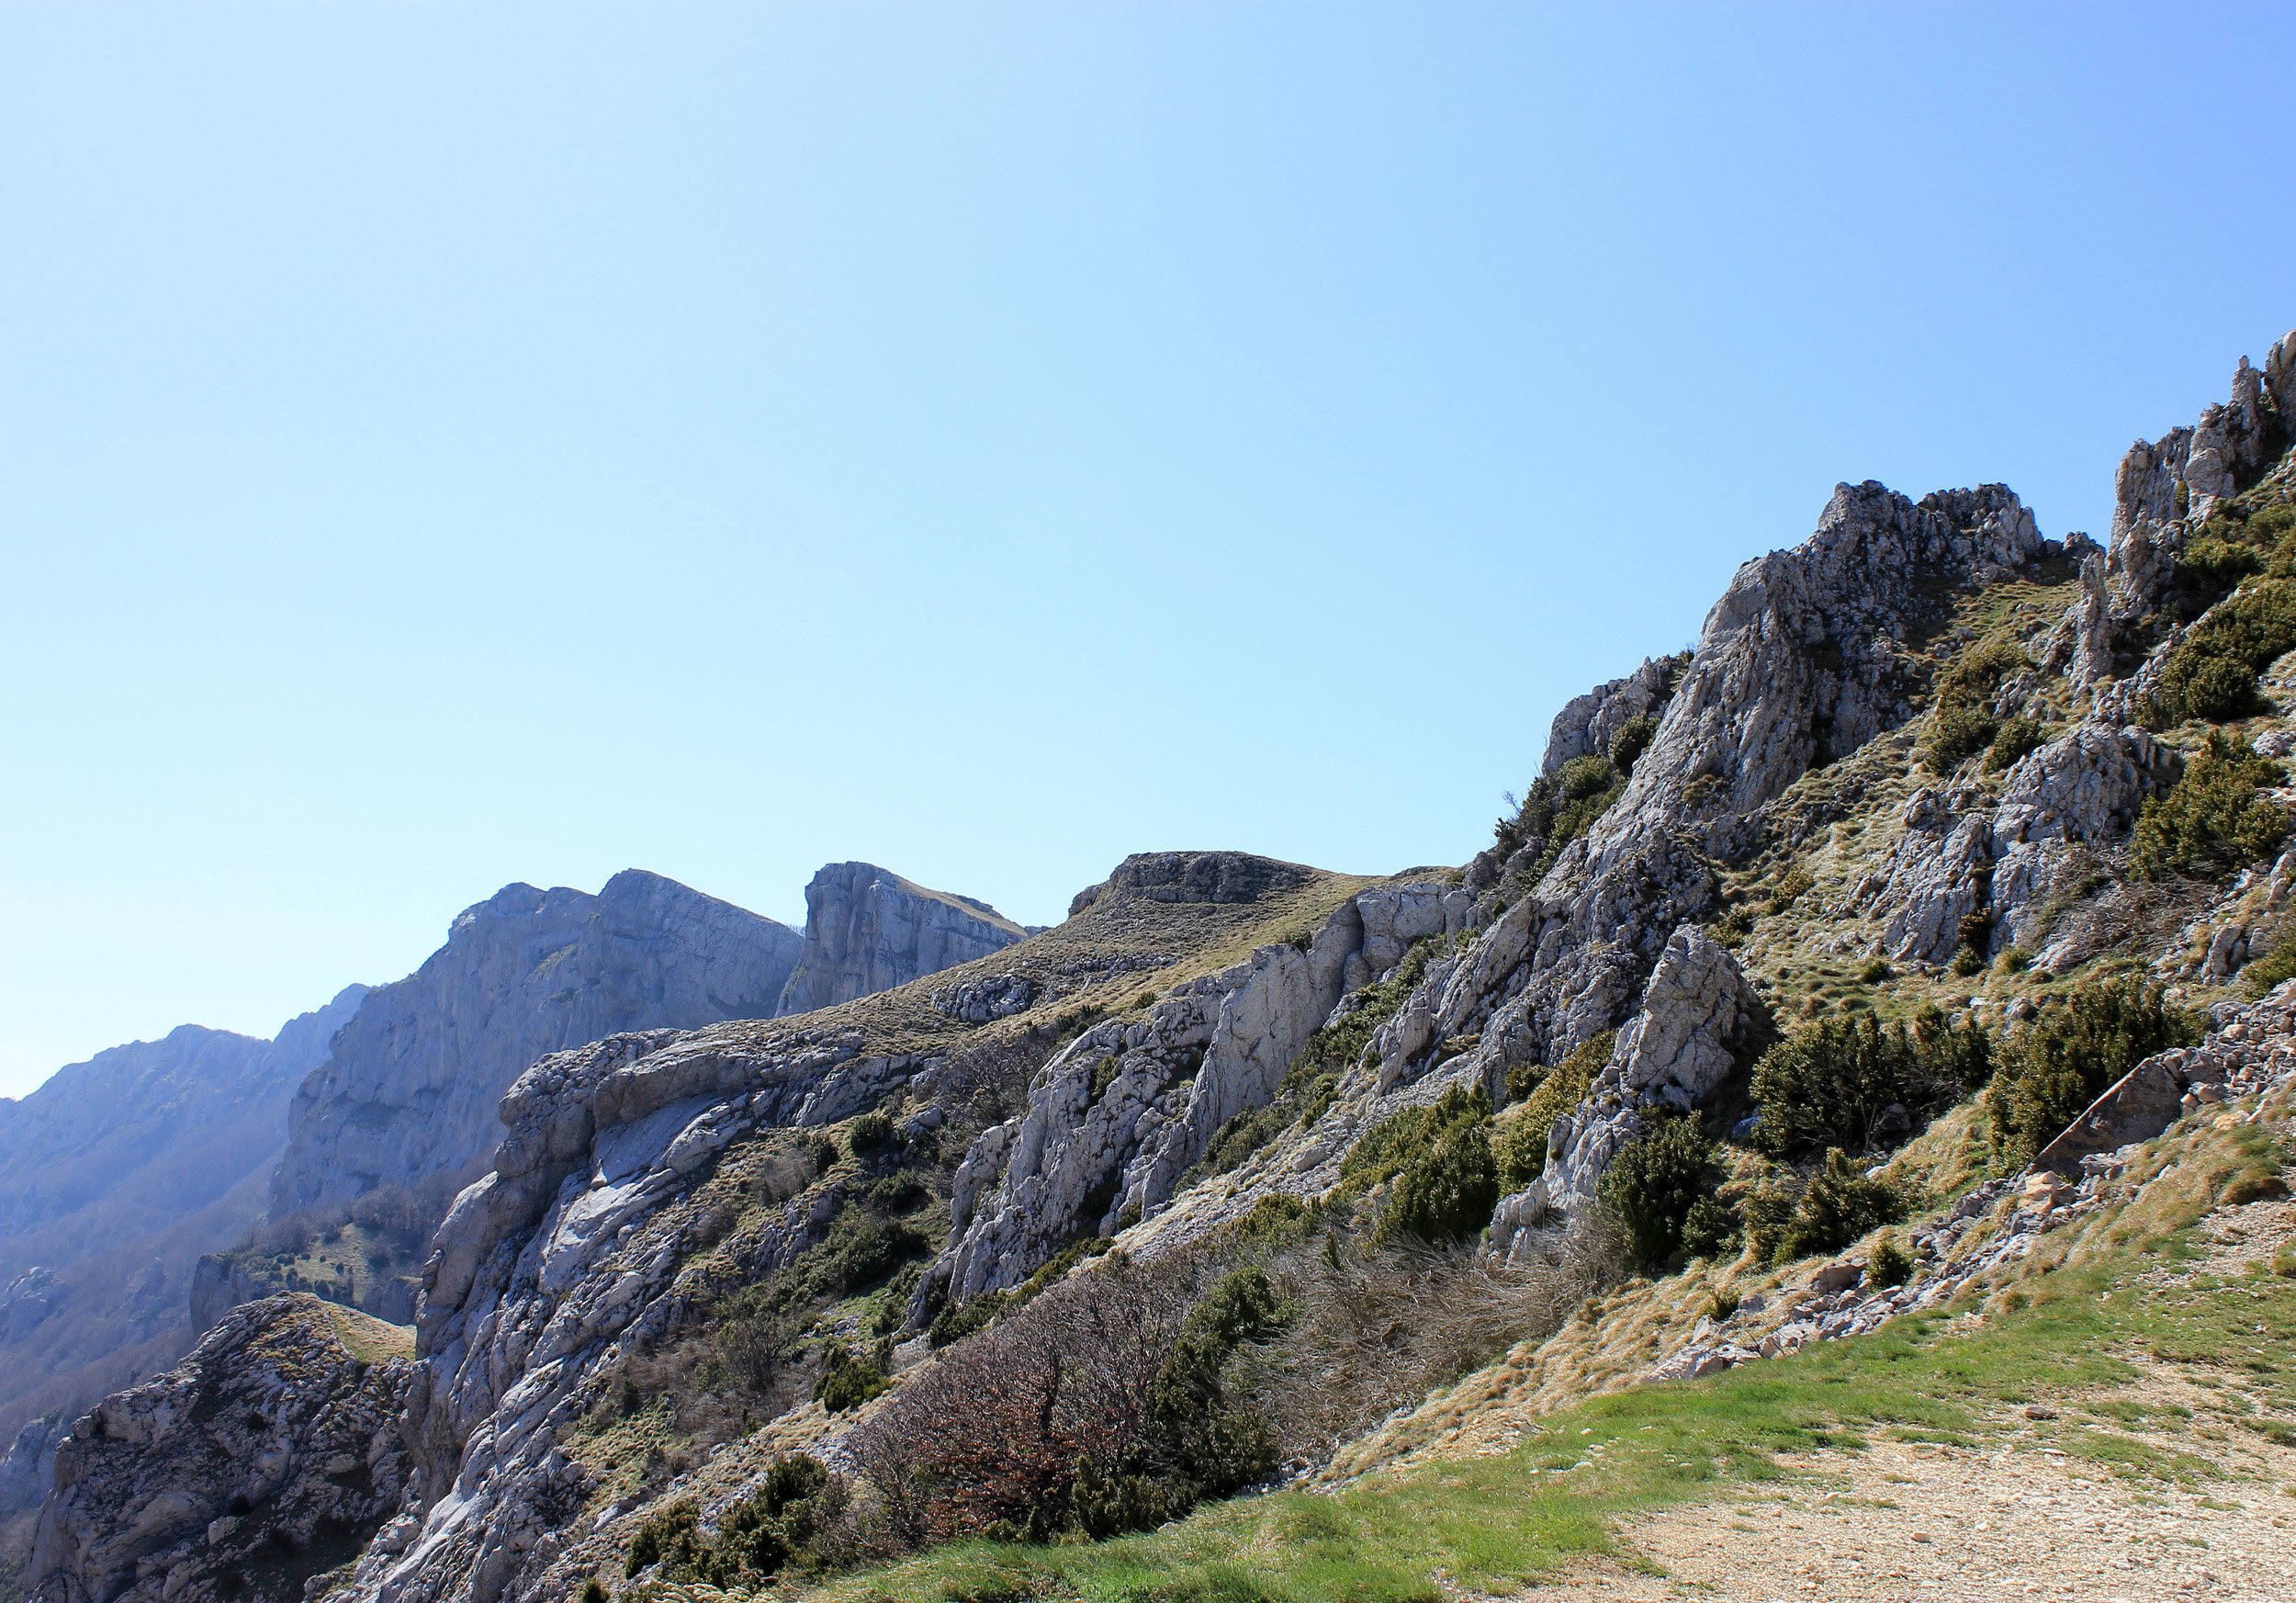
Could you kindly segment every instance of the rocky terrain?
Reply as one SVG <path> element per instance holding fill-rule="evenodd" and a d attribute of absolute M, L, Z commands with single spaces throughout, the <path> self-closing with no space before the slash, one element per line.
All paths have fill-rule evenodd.
<path fill-rule="evenodd" d="M 991 909 L 858 864 L 825 869 L 810 895 L 818 918 L 807 936 L 642 871 L 618 875 L 597 895 L 512 886 L 457 918 L 445 945 L 412 976 L 376 990 L 353 985 L 325 1008 L 289 1022 L 273 1043 L 189 1026 L 63 1069 L 22 1102 L 0 1101 L 0 1518 L 36 1506 L 46 1492 L 56 1443 L 77 1413 L 104 1392 L 165 1367 L 233 1307 L 284 1292 L 310 1292 L 405 1325 L 412 1321 L 425 1238 L 499 1136 L 501 1092 L 536 1056 L 621 1030 L 771 1015 L 801 966 L 853 994 L 925 974 L 1022 936 Z"/>
<path fill-rule="evenodd" d="M 2050 536 L 2003 486 L 1908 498 L 1875 484 L 1839 487 L 1808 538 L 1742 567 L 1685 656 L 1653 660 L 1561 710 L 1528 794 L 1471 864 L 1364 879 L 1220 851 L 1141 854 L 1078 896 L 1064 924 L 1024 938 L 977 907 L 839 867 L 807 892 L 824 944 L 748 1020 L 602 1028 L 537 1057 L 500 1101 L 501 1141 L 428 1242 L 410 1365 L 387 1376 L 395 1419 L 371 1449 L 400 1490 L 325 1588 L 375 1602 L 702 1598 L 816 1587 L 850 1597 L 1578 1595 L 1673 1567 L 1715 1596 L 1928 1596 L 1953 1582 L 1929 1522 L 2021 1507 L 1975 1524 L 1968 1586 L 2088 1596 L 2284 1595 L 2278 1551 L 2212 1522 L 2188 1494 L 2214 1485 L 2266 1520 L 2296 1417 L 2296 1251 L 2287 1227 L 2296 985 L 2290 774 L 2296 723 L 2296 334 L 2235 375 L 2231 401 L 2123 460 L 2110 544 Z M 171 1546 L 225 1486 L 205 1450 L 156 1431 L 114 1470 L 137 1494 L 73 1499 L 78 1447 L 64 1447 L 27 1590 L 57 1600 L 223 1584 Z M 1824 1474 L 1874 1508 L 1909 1500 L 1864 1546 L 1812 1533 L 1802 1477 Z M 161 1391 L 185 1396 L 306 1304 L 242 1307 Z M 944 972 L 852 998 L 903 954 L 951 955 L 967 910 L 998 937 Z M 2020 1485 L 2134 1546 L 2043 1544 Z M 134 1499 L 166 1479 L 189 1502 L 146 1522 Z M 2007 1466 L 2021 1451 L 2077 1460 L 2034 1480 Z M 2221 1574 L 2162 1541 L 2224 1542 Z"/>
<path fill-rule="evenodd" d="M 158 1042 L 125 1044 L 61 1070 L 25 1100 L 0 1101 L 0 1438 L 13 1444 L 0 1465 L 0 1516 L 36 1505 L 45 1492 L 52 1438 L 72 1415 L 105 1391 L 174 1360 L 189 1344 L 187 1294 L 199 1256 L 239 1239 L 261 1214 L 264 1188 L 284 1139 L 287 1106 L 301 1078 L 324 1056 L 328 1039 L 355 1008 L 365 988 L 350 987 L 324 1008 L 289 1022 L 271 1042 L 186 1025 Z"/>
<path fill-rule="evenodd" d="M 279 1298 L 234 1310 L 175 1371 L 112 1397 L 75 1423 L 58 1451 L 53 1493 L 41 1511 L 31 1559 L 34 1571 L 63 1578 L 73 1600 L 298 1596 L 305 1580 L 351 1558 L 400 1498 L 405 1457 L 390 1427 L 411 1349 L 403 1330 L 306 1296 Z"/>

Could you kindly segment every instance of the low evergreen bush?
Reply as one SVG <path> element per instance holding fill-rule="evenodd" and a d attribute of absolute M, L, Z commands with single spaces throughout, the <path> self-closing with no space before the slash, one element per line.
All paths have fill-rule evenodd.
<path fill-rule="evenodd" d="M 1989 1047 L 1982 1030 L 1949 1020 L 1940 1009 L 1924 1010 L 1912 1028 L 1881 1022 L 1869 1013 L 1826 1020 L 1797 1031 L 1765 1052 L 1753 1069 L 1751 1093 L 1761 1114 L 1752 1141 L 1761 1150 L 1777 1157 L 1834 1146 L 1859 1153 L 1914 1133 L 1933 1111 L 1954 1101 L 1988 1075 Z"/>
<path fill-rule="evenodd" d="M 1782 1234 L 1775 1254 L 1776 1261 L 1783 1262 L 1814 1254 L 1839 1251 L 1880 1225 L 1898 1222 L 1904 1215 L 1903 1202 L 1890 1187 L 1879 1180 L 1867 1179 L 1840 1148 L 1832 1148 L 1803 1191 Z"/>
<path fill-rule="evenodd" d="M 2025 1164 L 2114 1081 L 2153 1053 L 2198 1041 L 2199 1030 L 2194 1017 L 2168 1004 L 2163 988 L 2135 975 L 2091 981 L 2043 1005 L 2034 1018 L 2009 1035 L 1984 1101 L 1994 1142 L 2010 1163 Z"/>
<path fill-rule="evenodd" d="M 1712 1146 L 1691 1116 L 1677 1116 L 1662 1119 L 1618 1149 L 1598 1184 L 1598 1196 L 1619 1219 L 1635 1257 L 1647 1264 L 1663 1264 L 1683 1247 L 1686 1222 L 1696 1202 L 1712 1195 L 1717 1180 Z"/>
<path fill-rule="evenodd" d="M 2279 765 L 2257 754 L 2247 743 L 2217 732 L 2188 766 L 2181 781 L 2165 796 L 2146 799 L 2135 827 L 2130 862 L 2138 877 L 2157 880 L 2170 875 L 2217 879 L 2271 854 L 2288 835 L 2288 817 L 2263 793 L 2283 783 Z"/>

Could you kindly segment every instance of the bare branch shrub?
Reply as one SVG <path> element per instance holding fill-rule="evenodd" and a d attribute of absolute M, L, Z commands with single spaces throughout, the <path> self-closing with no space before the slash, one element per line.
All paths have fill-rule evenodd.
<path fill-rule="evenodd" d="M 1289 1330 L 1255 1356 L 1244 1384 L 1277 1432 L 1281 1450 L 1289 1461 L 1318 1464 L 1394 1411 L 1472 1372 L 1518 1342 L 1544 1337 L 1560 1326 L 1584 1298 L 1629 1273 L 1630 1262 L 1614 1221 L 1591 1209 L 1566 1230 L 1554 1232 L 1532 1261 L 1510 1265 L 1469 1244 L 1441 1249 L 1407 1243 L 1367 1259 L 1332 1236 L 1306 1242 L 1279 1255 L 1268 1270 L 1297 1312 Z"/>
<path fill-rule="evenodd" d="M 1146 1266 L 1113 1253 L 1093 1269 L 1054 1287 L 1013 1315 L 950 1348 L 856 1432 L 850 1449 L 876 1492 L 889 1526 L 912 1541 L 937 1541 L 975 1532 L 999 1520 L 1043 1532 L 1068 1524 L 1076 1480 L 1085 1464 L 1114 1464 L 1141 1433 L 1152 1405 L 1154 1384 L 1199 1293 L 1200 1270 L 1174 1259 Z"/>

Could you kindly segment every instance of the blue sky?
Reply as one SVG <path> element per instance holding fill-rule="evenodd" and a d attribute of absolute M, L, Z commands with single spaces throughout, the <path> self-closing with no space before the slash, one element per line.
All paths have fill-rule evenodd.
<path fill-rule="evenodd" d="M 2052 533 L 2104 527 L 2118 453 L 2223 398 L 2234 363 L 2296 323 L 2295 127 L 2274 95 L 2296 37 L 2288 8 L 1149 6 L 238 5 L 0 9 L 0 1093 L 104 1045 L 192 1021 L 262 1033 L 341 986 L 408 972 L 461 909 L 512 879 L 588 887 L 635 864 L 793 921 L 816 864 L 860 856 L 1043 922 L 1128 851 L 1223 845 L 1363 872 L 1470 855 L 1569 694 L 1687 641 L 1739 561 L 1806 536 L 1836 480 L 2013 484 Z"/>

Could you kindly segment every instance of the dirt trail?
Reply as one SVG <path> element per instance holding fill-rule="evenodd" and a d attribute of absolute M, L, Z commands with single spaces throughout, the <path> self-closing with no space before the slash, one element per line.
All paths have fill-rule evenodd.
<path fill-rule="evenodd" d="M 1629 1532 L 1633 1552 L 1664 1575 L 1609 1565 L 1523 1595 L 1524 1603 L 1593 1599 L 1640 1603 L 1692 1598 L 1739 1603 L 1821 1599 L 2106 1603 L 2206 1598 L 2214 1603 L 2296 1603 L 2296 1504 L 2279 1480 L 2212 1484 L 2198 1491 L 2148 1491 L 2045 1450 L 2013 1448 L 1986 1452 L 1882 1443 L 1863 1453 L 1822 1452 L 1792 1462 L 1810 1477 L 1798 1484 L 1746 1489 L 1733 1500 L 1658 1514 Z"/>
<path fill-rule="evenodd" d="M 2211 1473 L 2189 1486 L 2122 1474 L 2052 1447 L 2053 1420 L 2002 1419 L 2004 1440 L 1977 1450 L 1882 1440 L 1861 1451 L 1826 1451 L 1783 1462 L 1795 1474 L 1784 1483 L 1733 1485 L 1718 1500 L 1648 1516 L 1624 1530 L 1627 1562 L 1593 1566 L 1521 1595 L 1522 1603 L 1652 1603 L 1694 1598 L 1723 1603 L 1796 1603 L 1907 1599 L 1916 1603 L 2296 1603 L 2296 1449 L 2243 1426 L 2268 1401 L 2234 1371 L 2167 1364 L 2132 1352 L 2143 1378 L 2106 1398 L 2064 1397 L 2056 1405 L 2068 1417 L 2088 1404 L 2137 1405 L 2147 1424 L 2114 1426 L 2148 1445 L 2206 1462 Z M 2155 1293 L 2200 1273 L 2239 1277 L 2296 1236 L 2296 1204 L 2274 1201 L 2222 1210 L 2202 1231 L 2200 1259 L 2143 1277 Z"/>

